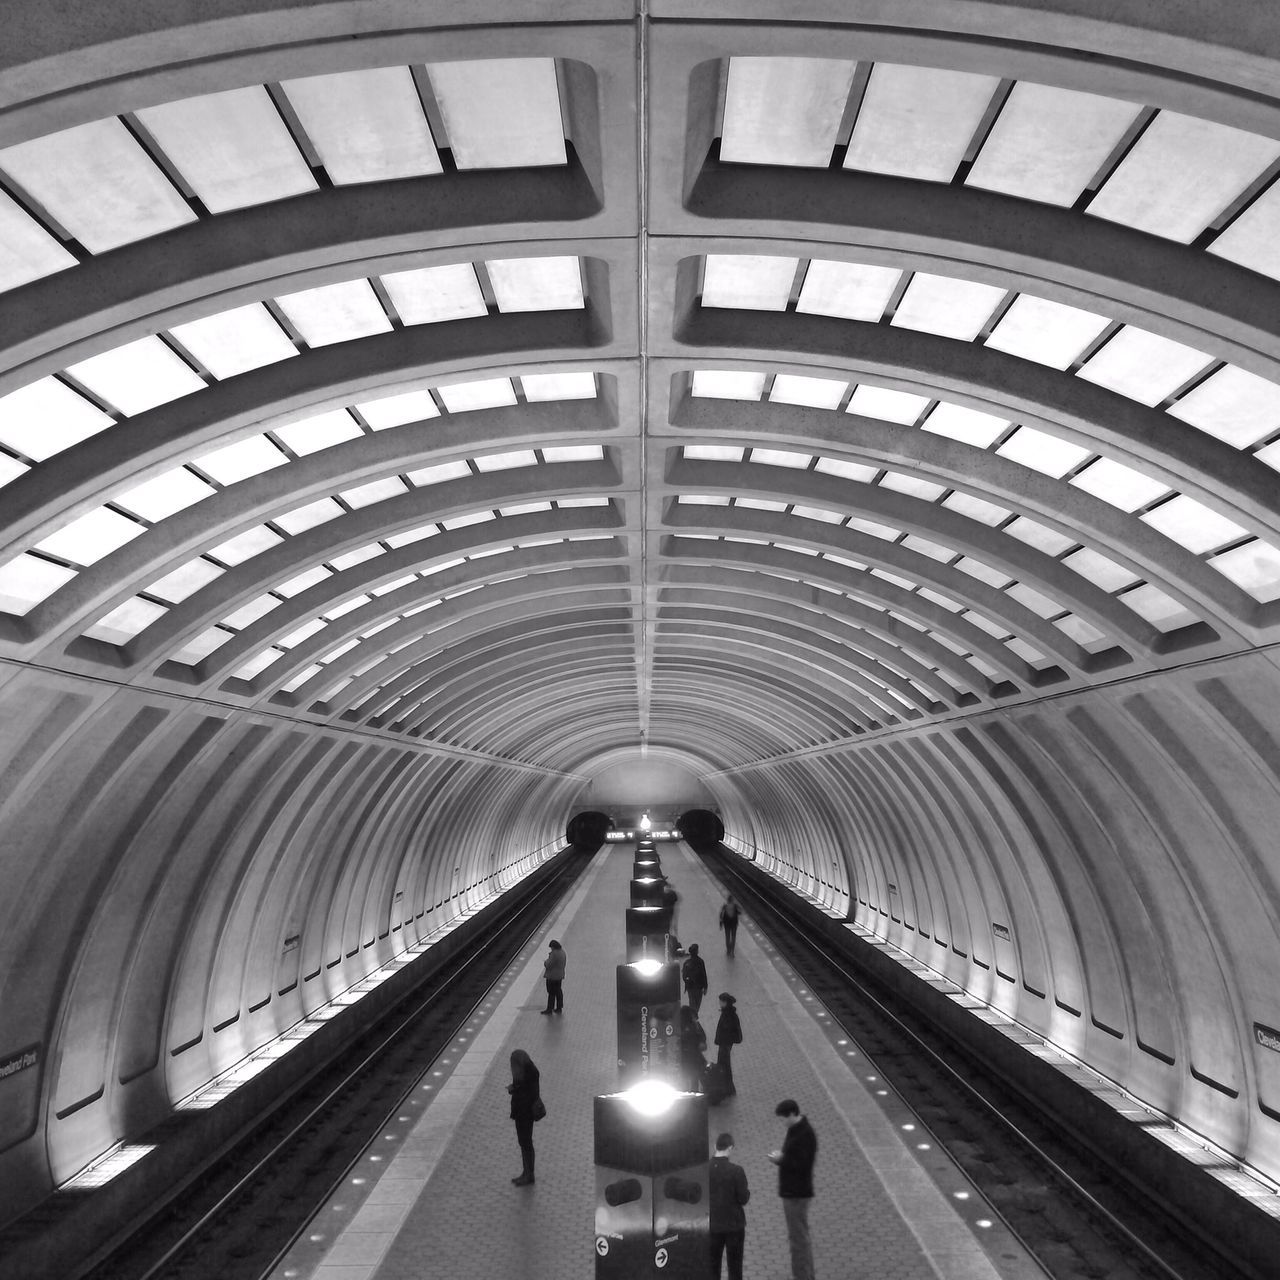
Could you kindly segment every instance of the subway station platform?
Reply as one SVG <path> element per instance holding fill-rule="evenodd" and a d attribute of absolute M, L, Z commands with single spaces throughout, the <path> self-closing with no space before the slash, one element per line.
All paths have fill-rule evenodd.
<path fill-rule="evenodd" d="M 602 847 L 571 895 L 522 953 L 471 1022 L 276 1271 L 275 1280 L 589 1280 L 594 1274 L 593 1096 L 617 1090 L 615 970 L 624 957 L 624 918 L 635 845 Z M 750 1185 L 745 1263 L 746 1280 L 786 1280 L 790 1273 L 785 1226 L 769 1152 L 780 1145 L 783 1127 L 773 1108 L 783 1097 L 795 1097 L 820 1140 L 811 1219 L 817 1275 L 823 1280 L 922 1280 L 1026 1280 L 1043 1274 L 948 1158 L 934 1148 L 913 1117 L 832 1024 L 824 1009 L 745 918 L 733 959 L 727 957 L 716 925 L 721 898 L 716 882 L 683 844 L 658 844 L 664 871 L 681 896 L 676 929 L 683 944 L 699 943 L 711 980 L 702 1020 L 711 1038 L 717 1014 L 716 992 L 729 989 L 737 998 L 745 1041 L 733 1051 L 737 1095 L 710 1111 L 710 1135 L 730 1130 Z M 511 1185 L 521 1163 L 508 1108 L 509 1054 L 526 1049 L 539 1068 L 548 1118 L 535 1126 L 537 1184 L 522 1189 Z M 542 960 L 551 937 L 560 939 L 569 955 L 563 1016 L 543 1016 Z"/>

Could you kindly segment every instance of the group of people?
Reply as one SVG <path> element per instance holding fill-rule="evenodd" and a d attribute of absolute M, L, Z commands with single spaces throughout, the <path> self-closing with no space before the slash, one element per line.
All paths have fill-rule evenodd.
<path fill-rule="evenodd" d="M 781 1147 L 770 1153 L 768 1158 L 778 1167 L 778 1194 L 782 1201 L 788 1236 L 793 1280 L 814 1280 L 814 1268 L 808 1219 L 809 1205 L 814 1194 L 813 1172 L 817 1151 L 816 1133 L 794 1099 L 784 1099 L 774 1110 L 786 1126 Z M 746 1224 L 745 1207 L 751 1197 L 745 1170 L 730 1159 L 734 1149 L 733 1135 L 726 1132 L 719 1134 L 709 1172 L 709 1226 L 712 1278 L 719 1280 L 724 1259 L 728 1262 L 728 1280 L 742 1280 Z"/>
<path fill-rule="evenodd" d="M 679 1022 L 681 1072 L 686 1091 L 709 1093 L 715 1103 L 736 1094 L 732 1071 L 732 1048 L 744 1038 L 734 996 L 727 990 L 718 994 L 720 1010 L 714 1037 L 718 1057 L 713 1068 L 706 1063 L 707 1037 L 697 1017 L 710 983 L 698 944 L 691 944 L 680 975 L 688 1002 L 680 1007 Z M 817 1149 L 816 1135 L 794 1099 L 785 1099 L 774 1110 L 786 1125 L 782 1146 L 768 1155 L 779 1171 L 778 1194 L 782 1200 L 788 1235 L 794 1280 L 813 1280 L 814 1273 L 807 1212 L 813 1193 L 813 1170 Z M 719 1280 L 723 1263 L 727 1258 L 729 1280 L 742 1280 L 746 1222 L 744 1209 L 751 1197 L 744 1169 L 730 1160 L 735 1145 L 731 1133 L 719 1134 L 710 1168 L 710 1234 L 712 1275 Z M 515 1050 L 511 1055 L 510 1110 L 522 1159 L 522 1172 L 511 1181 L 519 1187 L 535 1183 L 533 1125 L 547 1114 L 540 1093 L 540 1072 L 525 1050 Z M 560 941 L 552 939 L 543 966 L 548 1005 L 541 1011 L 544 1015 L 563 1013 L 563 985 L 568 957 Z M 731 894 L 721 908 L 719 920 L 729 958 L 735 954 L 740 908 Z"/>

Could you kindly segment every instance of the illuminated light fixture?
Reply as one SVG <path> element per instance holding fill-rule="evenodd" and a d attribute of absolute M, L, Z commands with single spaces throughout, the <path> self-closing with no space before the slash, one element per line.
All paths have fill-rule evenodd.
<path fill-rule="evenodd" d="M 664 966 L 661 962 L 654 959 L 645 959 L 633 962 L 628 966 L 634 969 L 645 977 L 653 977 L 662 970 Z"/>
<path fill-rule="evenodd" d="M 122 1145 L 109 1152 L 62 1185 L 61 1191 L 76 1191 L 102 1187 L 155 1149 L 154 1145 L 138 1144 Z"/>
<path fill-rule="evenodd" d="M 649 1080 L 633 1086 L 619 1095 L 634 1109 L 643 1116 L 655 1117 L 667 1113 L 681 1095 L 680 1091 L 661 1081 Z M 642 964 L 655 962 L 639 962 Z"/>

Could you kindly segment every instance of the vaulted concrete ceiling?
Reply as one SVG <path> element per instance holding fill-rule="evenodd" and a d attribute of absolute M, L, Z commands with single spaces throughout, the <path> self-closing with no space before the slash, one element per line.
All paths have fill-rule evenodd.
<path fill-rule="evenodd" d="M 51 1186 L 119 1136 L 130 1084 L 153 1116 L 446 914 L 520 873 L 526 853 L 551 848 L 589 778 L 643 753 L 698 777 L 739 847 L 781 857 L 780 871 L 1072 1048 L 1242 1157 L 1280 1171 L 1280 1069 L 1255 1047 L 1252 1024 L 1280 1025 L 1277 972 L 1276 640 L 1280 623 L 1280 100 L 1280 23 L 1271 4 L 806 3 L 663 3 L 271 4 L 264 0 L 86 5 L 9 4 L 0 85 L 0 682 L 6 874 L 22 891 L 0 910 L 7 1050 L 38 1043 L 49 1071 L 23 1095 L 0 1159 Z"/>

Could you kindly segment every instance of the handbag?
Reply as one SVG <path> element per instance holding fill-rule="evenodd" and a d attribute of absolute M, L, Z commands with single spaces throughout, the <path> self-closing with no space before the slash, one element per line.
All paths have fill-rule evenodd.
<path fill-rule="evenodd" d="M 546 1106 L 539 1095 L 535 1100 L 532 1110 L 532 1119 L 536 1122 L 546 1117 L 547 1113 Z"/>

